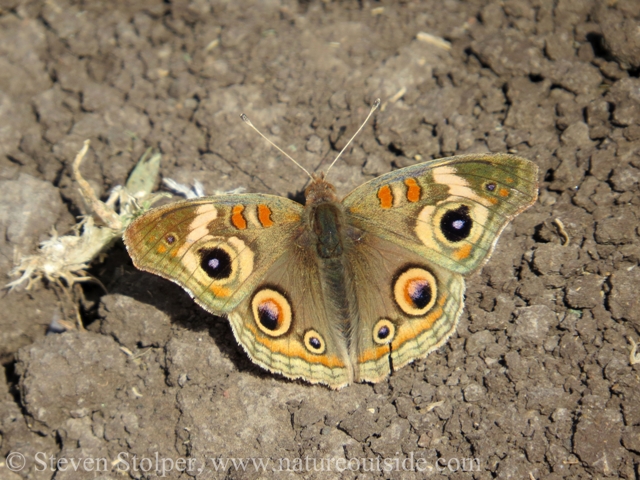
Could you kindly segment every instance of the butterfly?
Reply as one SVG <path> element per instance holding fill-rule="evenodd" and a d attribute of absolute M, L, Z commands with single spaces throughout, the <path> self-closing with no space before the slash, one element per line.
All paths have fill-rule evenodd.
<path fill-rule="evenodd" d="M 500 234 L 509 221 L 536 201 L 538 167 L 528 160 L 509 154 L 471 154 L 429 161 L 387 173 L 360 186 L 341 200 L 325 175 L 314 175 L 305 192 L 305 206 L 287 198 L 264 194 L 232 194 L 183 201 L 156 208 L 135 219 L 124 233 L 124 241 L 135 266 L 180 284 L 207 312 L 228 317 L 235 337 L 253 362 L 273 372 L 339 389 L 353 382 L 379 382 L 396 370 L 442 346 L 454 332 L 464 306 L 465 276 L 479 269 L 489 257 Z"/>

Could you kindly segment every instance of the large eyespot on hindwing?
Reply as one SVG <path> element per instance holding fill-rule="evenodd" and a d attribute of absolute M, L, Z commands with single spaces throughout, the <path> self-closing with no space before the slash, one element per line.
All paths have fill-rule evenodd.
<path fill-rule="evenodd" d="M 423 267 L 408 267 L 403 270 L 396 276 L 392 285 L 392 292 L 394 300 L 403 313 L 407 315 L 416 317 L 423 316 L 434 306 L 437 298 L 437 283 L 435 277 L 427 270 Z"/>
<path fill-rule="evenodd" d="M 373 328 L 373 339 L 376 344 L 383 345 L 390 344 L 395 336 L 396 328 L 394 324 L 389 319 L 383 318 L 377 322 Z"/>
<path fill-rule="evenodd" d="M 322 354 L 326 351 L 326 346 L 325 342 L 323 338 L 317 331 L 311 329 L 306 331 L 303 338 L 304 345 L 306 349 L 310 352 L 314 354 Z"/>
<path fill-rule="evenodd" d="M 287 333 L 291 326 L 293 318 L 292 310 L 290 302 L 283 294 L 271 287 L 264 287 L 256 292 L 251 301 L 251 307 L 254 321 L 262 332 L 270 337 L 278 337 Z"/>

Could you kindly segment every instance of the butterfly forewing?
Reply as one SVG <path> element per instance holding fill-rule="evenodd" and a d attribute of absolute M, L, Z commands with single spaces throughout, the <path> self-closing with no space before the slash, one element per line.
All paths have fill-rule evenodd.
<path fill-rule="evenodd" d="M 478 154 L 446 158 L 412 166 L 381 176 L 355 189 L 344 201 L 350 224 L 400 245 L 445 268 L 464 274 L 474 271 L 488 258 L 502 230 L 513 217 L 534 203 L 537 197 L 537 166 L 530 161 L 511 155 Z"/>
<path fill-rule="evenodd" d="M 254 194 L 220 196 L 174 203 L 152 210 L 134 221 L 124 234 L 124 241 L 136 267 L 160 275 L 177 283 L 187 290 L 204 308 L 215 314 L 229 313 L 245 296 L 249 295 L 262 274 L 286 251 L 300 233 L 303 207 L 297 203 L 281 197 Z"/>

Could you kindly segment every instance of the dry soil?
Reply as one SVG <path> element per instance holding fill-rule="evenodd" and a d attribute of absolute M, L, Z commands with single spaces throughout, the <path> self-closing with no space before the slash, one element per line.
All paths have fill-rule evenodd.
<path fill-rule="evenodd" d="M 467 282 L 466 307 L 456 334 L 445 347 L 376 385 L 356 384 L 338 392 L 272 375 L 253 365 L 235 341 L 227 321 L 204 313 L 177 285 L 135 270 L 120 242 L 90 269 L 108 290 L 86 283 L 79 306 L 87 330 L 46 334 L 54 319 L 74 324 L 74 300 L 47 282 L 1 294 L 0 353 L 6 375 L 0 390 L 0 478 L 123 479 L 118 469 L 135 478 L 173 478 L 421 478 L 442 473 L 451 478 L 543 478 L 640 477 L 640 381 L 629 351 L 640 336 L 640 239 L 640 5 L 637 0 L 374 1 L 66 1 L 0 0 L 0 275 L 9 273 L 17 256 L 32 253 L 53 229 L 65 234 L 87 210 L 70 175 L 70 163 L 86 138 L 93 143 L 82 172 L 104 199 L 114 186 L 123 184 L 138 158 L 150 145 L 163 153 L 161 175 L 188 184 L 198 179 L 209 193 L 237 188 L 299 198 L 307 178 L 240 121 L 241 111 L 310 170 L 323 169 L 354 132 L 377 96 L 384 104 L 334 170 L 332 180 L 343 194 L 374 176 L 427 159 L 471 152 L 512 152 L 535 161 L 540 167 L 540 200 L 506 229 L 490 262 Z M 423 32 L 447 40 L 450 49 L 424 41 Z M 50 459 L 94 460 L 84 464 L 50 463 Z"/>

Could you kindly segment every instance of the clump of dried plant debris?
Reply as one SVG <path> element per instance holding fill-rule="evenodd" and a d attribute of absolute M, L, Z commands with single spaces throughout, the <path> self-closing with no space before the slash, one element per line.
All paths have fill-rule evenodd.
<path fill-rule="evenodd" d="M 85 272 L 91 262 L 110 247 L 121 235 L 134 218 L 146 211 L 159 199 L 170 195 L 166 193 L 150 194 L 158 176 L 161 157 L 159 153 L 150 156 L 150 149 L 143 155 L 130 175 L 125 185 L 114 187 L 105 203 L 100 200 L 93 189 L 80 173 L 80 167 L 89 147 L 88 139 L 73 161 L 73 176 L 89 209 L 90 214 L 81 218 L 71 235 L 61 236 L 54 230 L 50 239 L 42 243 L 37 254 L 20 257 L 10 275 L 17 278 L 5 286 L 11 289 L 26 284 L 27 291 L 40 280 L 45 279 L 64 288 L 71 288 L 74 284 L 94 279 Z"/>

